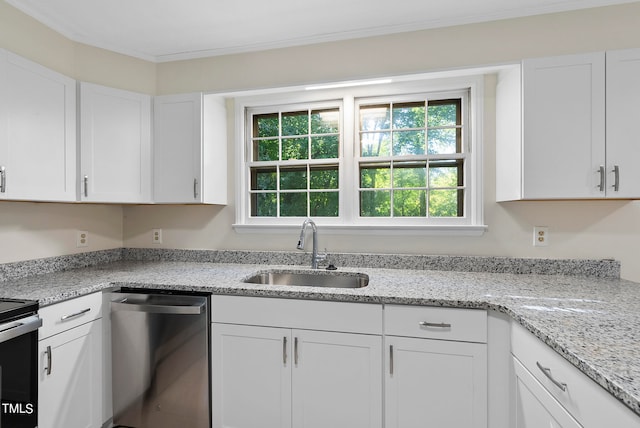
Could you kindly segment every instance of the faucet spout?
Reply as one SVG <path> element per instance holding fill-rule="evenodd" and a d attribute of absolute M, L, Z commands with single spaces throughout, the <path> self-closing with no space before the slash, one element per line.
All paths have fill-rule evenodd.
<path fill-rule="evenodd" d="M 311 225 L 312 231 L 312 252 L 311 269 L 318 269 L 318 261 L 324 259 L 325 255 L 319 256 L 318 251 L 317 231 L 317 227 L 315 223 L 311 218 L 307 218 L 303 223 L 301 229 L 300 235 L 297 246 L 297 249 L 304 250 L 305 242 L 305 234 L 307 226 Z"/>

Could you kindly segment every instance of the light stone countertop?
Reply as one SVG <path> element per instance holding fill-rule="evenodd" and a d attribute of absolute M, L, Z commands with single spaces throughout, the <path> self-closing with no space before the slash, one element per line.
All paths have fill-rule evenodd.
<path fill-rule="evenodd" d="M 241 281 L 256 272 L 274 268 L 286 270 L 307 269 L 300 266 L 282 265 L 149 261 L 120 261 L 96 266 L 31 276 L 0 282 L 0 297 L 35 299 L 43 306 L 112 287 L 127 286 L 210 292 L 216 294 L 227 294 L 357 302 L 406 304 L 488 309 L 508 314 L 625 404 L 640 416 L 640 284 L 619 279 L 578 276 L 544 275 L 373 268 L 343 268 L 339 271 L 360 272 L 370 275 L 369 286 L 359 289 L 345 289 L 247 284 Z"/>

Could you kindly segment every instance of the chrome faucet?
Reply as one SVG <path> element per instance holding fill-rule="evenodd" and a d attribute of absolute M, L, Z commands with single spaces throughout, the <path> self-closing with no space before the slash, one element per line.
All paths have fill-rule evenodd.
<path fill-rule="evenodd" d="M 314 221 L 308 218 L 303 222 L 302 226 L 299 239 L 297 246 L 297 249 L 304 250 L 305 242 L 305 232 L 308 225 L 311 225 L 312 229 L 312 237 L 313 241 L 312 246 L 312 250 L 311 269 L 318 269 L 318 262 L 325 260 L 327 254 L 319 254 L 318 252 L 317 231 L 317 227 Z"/>

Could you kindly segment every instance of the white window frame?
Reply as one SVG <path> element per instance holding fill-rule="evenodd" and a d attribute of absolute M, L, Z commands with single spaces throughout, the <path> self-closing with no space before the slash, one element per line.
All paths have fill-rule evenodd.
<path fill-rule="evenodd" d="M 462 102 L 463 125 L 462 142 L 463 150 L 461 154 L 444 155 L 447 159 L 464 158 L 464 181 L 470 185 L 465 185 L 464 209 L 466 213 L 472 214 L 471 197 L 473 192 L 468 189 L 473 186 L 473 179 L 469 179 L 471 150 L 469 132 L 472 128 L 469 122 L 469 98 L 468 89 L 462 89 L 453 91 L 420 93 L 416 94 L 406 94 L 395 96 L 367 97 L 360 98 L 355 101 L 356 117 L 361 105 L 394 103 L 445 99 L 450 98 L 460 98 Z M 373 227 L 378 226 L 395 226 L 399 225 L 423 227 L 426 220 L 432 226 L 452 226 L 471 225 L 472 215 L 467 215 L 460 217 L 362 217 L 359 212 L 359 196 L 358 191 L 360 187 L 359 178 L 359 167 L 361 161 L 372 161 L 369 157 L 362 157 L 356 154 L 353 157 L 354 182 L 351 187 L 355 189 L 355 197 L 350 199 L 354 205 L 349 212 L 352 216 L 352 222 Z M 355 130 L 354 146 L 359 146 L 359 130 Z M 395 156 L 389 156 L 384 159 L 396 162 L 403 158 Z M 425 159 L 433 157 L 428 155 L 423 155 Z"/>
<path fill-rule="evenodd" d="M 276 109 L 282 111 L 320 110 L 330 108 L 338 108 L 340 120 L 340 135 L 343 135 L 342 125 L 344 121 L 342 100 L 330 100 L 326 101 L 273 105 L 254 107 L 246 107 L 244 119 L 245 125 L 245 160 L 242 165 L 236 166 L 245 170 L 245 190 L 247 197 L 250 190 L 250 167 L 259 165 L 260 163 L 252 162 L 251 158 L 252 120 L 250 120 L 250 113 L 258 115 L 272 112 Z M 331 159 L 313 159 L 297 161 L 298 164 L 315 165 L 332 164 L 337 163 L 339 174 L 339 206 L 343 207 L 344 203 L 343 194 L 343 182 L 344 178 L 343 173 L 345 160 L 343 151 L 344 143 L 342 139 L 339 140 L 339 157 L 336 163 Z M 250 201 L 245 201 L 247 210 L 246 215 L 247 219 L 254 220 L 250 223 L 265 225 L 277 225 L 287 222 L 302 223 L 306 217 L 253 217 L 250 215 L 251 211 Z M 340 216 L 336 217 L 317 217 L 317 219 L 322 219 L 321 224 L 344 224 L 345 220 L 341 209 Z M 282 192 L 278 189 L 278 194 L 286 193 L 286 191 Z M 265 166 L 270 165 L 266 161 Z"/>
<path fill-rule="evenodd" d="M 397 234 L 454 235 L 481 236 L 487 228 L 483 223 L 482 130 L 484 99 L 484 74 L 473 74 L 447 78 L 442 73 L 421 75 L 392 78 L 393 83 L 378 85 L 347 86 L 334 89 L 305 90 L 299 87 L 267 90 L 251 94 L 235 94 L 236 188 L 236 221 L 233 227 L 238 233 L 279 233 L 299 229 L 304 217 L 251 217 L 249 189 L 250 185 L 250 175 L 248 165 L 251 156 L 249 119 L 246 114 L 249 108 L 267 112 L 269 106 L 306 106 L 310 104 L 327 103 L 341 104 L 340 179 L 340 217 L 315 217 L 315 221 L 324 233 L 377 234 Z M 465 217 L 440 218 L 408 217 L 382 218 L 359 217 L 359 174 L 357 146 L 358 134 L 356 112 L 356 101 L 377 98 L 384 100 L 402 99 L 406 94 L 408 100 L 418 95 L 434 93 L 458 92 L 468 90 L 468 125 L 470 130 L 465 140 L 467 155 L 465 166 L 466 195 L 465 200 Z"/>

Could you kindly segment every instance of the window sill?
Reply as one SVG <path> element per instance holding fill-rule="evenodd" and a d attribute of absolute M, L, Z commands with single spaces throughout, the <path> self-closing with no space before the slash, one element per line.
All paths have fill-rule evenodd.
<path fill-rule="evenodd" d="M 320 223 L 317 228 L 324 234 L 335 235 L 374 235 L 387 236 L 391 235 L 400 236 L 404 235 L 437 236 L 482 236 L 489 227 L 486 225 L 431 225 L 427 226 L 407 225 L 344 225 L 328 224 L 324 225 Z M 294 233 L 300 230 L 301 224 L 281 224 L 277 225 L 253 224 L 234 224 L 233 227 L 236 233 L 245 234 L 253 233 L 264 234 Z"/>

